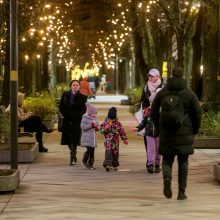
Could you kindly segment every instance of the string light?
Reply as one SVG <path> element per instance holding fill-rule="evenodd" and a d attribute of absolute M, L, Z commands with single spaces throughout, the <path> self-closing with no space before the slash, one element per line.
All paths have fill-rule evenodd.
<path fill-rule="evenodd" d="M 77 34 L 77 30 L 73 24 L 74 23 L 70 18 L 68 14 L 71 8 L 74 8 L 75 1 L 71 1 L 65 0 L 63 4 L 56 3 L 46 4 L 44 6 L 40 6 L 40 0 L 36 7 L 32 6 L 29 7 L 30 11 L 34 12 L 34 9 L 39 8 L 40 14 L 35 22 L 30 22 L 30 29 L 22 36 L 21 40 L 25 45 L 30 39 L 32 42 L 36 41 L 36 45 L 40 47 L 46 46 L 51 47 L 49 43 L 53 37 L 55 43 L 53 44 L 56 50 L 60 52 L 56 56 L 62 57 L 65 64 L 70 68 L 74 65 L 74 58 L 81 52 L 79 48 L 76 48 L 76 41 L 74 38 Z M 103 56 L 106 61 L 110 59 L 114 58 L 113 54 L 118 51 L 122 51 L 123 47 L 126 46 L 126 42 L 129 42 L 132 36 L 133 29 L 130 25 L 130 8 L 131 0 L 118 0 L 116 4 L 114 5 L 112 15 L 106 21 L 108 24 L 108 29 L 113 29 L 111 34 L 104 30 L 100 30 L 97 34 L 99 38 L 96 43 L 90 44 L 88 42 L 88 47 L 91 51 L 91 58 L 98 67 L 100 64 L 97 57 Z M 154 14 L 154 11 L 158 5 L 159 0 L 155 1 L 141 1 L 136 5 L 138 12 L 138 16 L 145 14 L 145 21 L 149 23 L 156 20 L 160 24 L 166 21 L 164 13 L 160 13 Z M 191 13 L 197 13 L 200 7 L 200 2 L 192 4 Z M 181 1 L 181 8 L 190 6 L 189 1 L 188 1 Z M 170 9 L 172 1 L 167 1 L 166 7 Z M 5 42 L 0 42 L 0 48 L 2 51 L 2 44 Z M 0 0 L 0 4 L 2 4 L 4 0 Z"/>

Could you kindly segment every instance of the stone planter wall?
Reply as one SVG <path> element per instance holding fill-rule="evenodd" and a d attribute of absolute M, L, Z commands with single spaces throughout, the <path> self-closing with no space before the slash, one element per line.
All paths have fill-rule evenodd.
<path fill-rule="evenodd" d="M 3 192 L 12 191 L 16 190 L 20 183 L 20 171 L 18 170 L 8 170 L 13 172 L 11 173 L 13 174 L 7 175 L 0 175 L 0 191 Z M 1 173 L 2 169 L 0 172 Z"/>
<path fill-rule="evenodd" d="M 23 151 L 18 150 L 18 162 L 33 162 L 37 157 L 39 153 L 39 147 L 37 142 L 35 143 L 28 143 L 30 144 L 33 146 L 30 150 L 21 150 Z M 6 163 L 10 162 L 11 159 L 10 152 L 9 150 L 1 150 L 0 153 L 0 162 L 2 163 Z M 19 143 L 19 145 L 22 144 L 22 143 Z M 25 144 L 27 144 L 27 143 L 23 143 Z"/>

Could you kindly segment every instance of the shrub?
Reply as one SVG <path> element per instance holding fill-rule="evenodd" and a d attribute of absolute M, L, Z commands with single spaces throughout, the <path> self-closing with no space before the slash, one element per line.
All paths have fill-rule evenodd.
<path fill-rule="evenodd" d="M 135 113 L 140 107 L 140 102 L 141 96 L 143 89 L 143 87 L 139 87 L 132 89 L 128 89 L 125 93 L 129 98 L 131 105 L 133 105 L 135 109 L 134 108 Z"/>
<path fill-rule="evenodd" d="M 203 112 L 202 116 L 201 125 L 199 132 L 199 135 L 209 136 L 213 136 L 220 137 L 220 112 L 215 112 L 211 110 L 210 110 L 206 112 Z"/>
<path fill-rule="evenodd" d="M 10 128 L 10 120 L 9 115 L 8 115 L 4 112 L 0 111 L 0 140 L 4 141 L 8 140 L 9 136 Z"/>
<path fill-rule="evenodd" d="M 39 116 L 42 120 L 48 117 L 57 113 L 57 108 L 55 102 L 55 100 L 47 93 L 43 93 L 39 96 L 33 97 L 28 97 L 24 100 L 23 107 L 25 111 L 30 111 L 34 113 L 32 114 Z"/>
<path fill-rule="evenodd" d="M 51 92 L 51 93 L 54 97 L 55 98 L 61 98 L 61 97 L 63 93 L 64 92 L 69 90 L 70 89 L 68 84 L 66 83 L 61 83 L 57 84 Z"/>

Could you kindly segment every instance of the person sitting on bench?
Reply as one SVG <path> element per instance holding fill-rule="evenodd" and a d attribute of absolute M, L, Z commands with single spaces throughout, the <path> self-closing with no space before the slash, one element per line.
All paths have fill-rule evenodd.
<path fill-rule="evenodd" d="M 39 152 L 47 152 L 48 150 L 47 148 L 43 146 L 43 132 L 50 133 L 54 130 L 50 128 L 49 128 L 45 125 L 42 122 L 40 117 L 38 116 L 33 115 L 33 113 L 31 112 L 24 112 L 22 105 L 24 100 L 25 94 L 20 92 L 17 93 L 18 112 L 17 116 L 18 118 L 18 127 L 24 129 L 24 132 L 36 132 L 36 140 L 39 144 Z M 10 112 L 10 104 L 7 109 L 8 112 Z"/>

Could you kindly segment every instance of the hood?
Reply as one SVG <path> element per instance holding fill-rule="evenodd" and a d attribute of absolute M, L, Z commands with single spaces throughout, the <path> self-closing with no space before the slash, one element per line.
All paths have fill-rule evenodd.
<path fill-rule="evenodd" d="M 182 78 L 172 77 L 174 78 L 169 78 L 167 79 L 167 83 L 166 87 L 170 90 L 172 90 L 179 91 L 184 89 L 187 88 L 186 81 L 186 80 Z"/>

